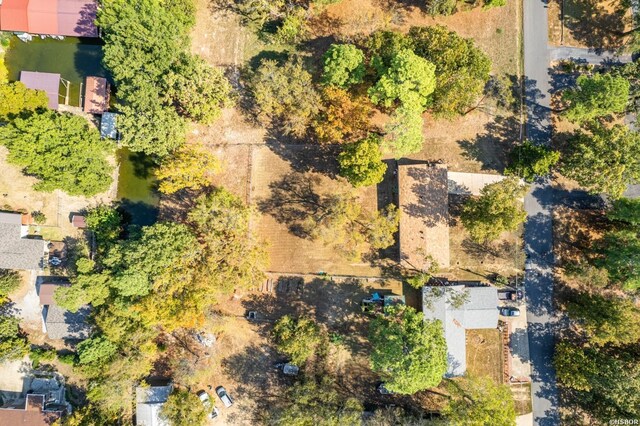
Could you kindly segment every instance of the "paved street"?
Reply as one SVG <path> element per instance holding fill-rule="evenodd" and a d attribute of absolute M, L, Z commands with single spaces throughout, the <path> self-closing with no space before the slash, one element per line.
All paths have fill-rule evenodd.
<path fill-rule="evenodd" d="M 552 213 L 554 204 L 593 203 L 592 198 L 582 191 L 558 192 L 546 180 L 535 183 L 524 200 L 528 218 L 525 228 L 525 250 L 527 257 L 525 279 L 525 289 L 527 297 L 527 312 L 529 353 L 531 365 L 533 420 L 535 424 L 544 426 L 560 424 L 555 371 L 552 364 L 556 332 L 559 321 L 553 305 L 553 240 Z M 616 57 L 612 52 L 597 52 L 587 49 L 564 47 L 552 47 L 548 45 L 548 20 L 546 2 L 542 0 L 524 0 L 524 57 L 525 91 L 527 114 L 526 137 L 541 144 L 550 144 L 552 129 L 550 122 L 550 103 L 552 80 L 550 73 L 550 62 L 567 59 L 594 64 L 604 62 L 630 62 L 631 56 Z"/>
<path fill-rule="evenodd" d="M 532 369 L 532 403 L 534 424 L 545 426 L 559 424 L 558 401 L 555 373 L 552 364 L 554 345 L 554 332 L 555 314 L 553 310 L 553 277 L 552 273 L 553 253 L 551 205 L 553 201 L 553 190 L 546 181 L 534 185 L 524 200 L 528 218 L 525 228 L 525 251 L 527 256 L 525 278 L 525 288 L 527 300 L 527 313 L 530 360 Z M 541 0 L 524 0 L 524 55 L 525 89 L 527 112 L 527 138 L 548 145 L 551 136 L 550 113 L 550 85 L 549 66 L 550 60 L 547 31 L 548 25 L 546 3 Z"/>

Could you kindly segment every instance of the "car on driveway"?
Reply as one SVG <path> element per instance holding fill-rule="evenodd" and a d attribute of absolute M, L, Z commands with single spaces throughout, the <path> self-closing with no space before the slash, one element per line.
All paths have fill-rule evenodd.
<path fill-rule="evenodd" d="M 218 386 L 215 390 L 218 396 L 227 409 L 233 405 L 233 400 L 228 394 L 223 386 Z"/>
<path fill-rule="evenodd" d="M 208 393 L 204 390 L 200 390 L 196 394 L 202 403 L 206 410 L 208 414 L 208 419 L 212 419 L 217 417 L 219 413 L 218 409 L 214 406 L 212 402 Z"/>
<path fill-rule="evenodd" d="M 517 308 L 503 306 L 505 307 L 500 307 L 499 310 L 500 315 L 507 317 L 516 317 L 520 316 L 520 310 Z"/>

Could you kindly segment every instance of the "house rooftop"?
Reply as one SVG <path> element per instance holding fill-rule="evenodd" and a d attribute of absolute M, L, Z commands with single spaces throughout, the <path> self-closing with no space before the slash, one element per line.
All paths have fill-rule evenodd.
<path fill-rule="evenodd" d="M 401 264 L 409 268 L 426 270 L 430 265 L 429 256 L 443 268 L 448 268 L 450 263 L 448 192 L 447 168 L 442 165 L 432 165 L 424 164 L 409 164 L 399 165 L 398 171 L 400 222 L 399 226 L 400 256 Z"/>
<path fill-rule="evenodd" d="M 39 270 L 43 268 L 45 252 L 46 248 L 44 240 L 40 239 L 24 238 L 22 234 L 22 215 L 18 213 L 12 213 L 0 212 L 0 268 L 5 269 L 30 270 Z"/>
<path fill-rule="evenodd" d="M 160 412 L 162 407 L 167 400 L 172 390 L 172 385 L 165 386 L 136 387 L 136 426 L 169 426 L 169 422 L 160 416 Z"/>
<path fill-rule="evenodd" d="M 459 285 L 433 286 L 424 286 L 422 291 L 423 305 L 423 312 L 425 320 L 439 320 L 443 326 L 445 339 L 447 344 L 448 358 L 448 367 L 447 376 L 458 376 L 464 374 L 466 370 L 466 329 L 492 329 L 498 326 L 498 309 L 497 288 L 489 286 L 471 286 Z"/>
<path fill-rule="evenodd" d="M 44 395 L 30 394 L 26 396 L 24 408 L 0 408 L 0 426 L 50 426 L 55 421 L 61 418 L 63 413 L 62 411 L 55 411 L 45 410 L 44 400 L 45 401 Z"/>
<path fill-rule="evenodd" d="M 98 37 L 98 30 L 95 24 L 98 6 L 96 0 L 3 0 L 0 4 L 0 31 L 23 32 L 35 34 L 83 37 Z"/>
<path fill-rule="evenodd" d="M 71 312 L 54 304 L 44 305 L 42 313 L 44 320 L 47 336 L 52 339 L 63 339 L 82 340 L 88 338 L 90 334 L 91 328 L 87 321 L 90 313 L 90 307 L 86 305 L 79 308 L 77 312 Z"/>
<path fill-rule="evenodd" d="M 20 76 L 20 80 L 27 88 L 44 91 L 47 95 L 49 100 L 48 107 L 55 110 L 59 109 L 59 87 L 62 75 L 54 73 L 37 72 L 27 71 L 21 71 Z"/>

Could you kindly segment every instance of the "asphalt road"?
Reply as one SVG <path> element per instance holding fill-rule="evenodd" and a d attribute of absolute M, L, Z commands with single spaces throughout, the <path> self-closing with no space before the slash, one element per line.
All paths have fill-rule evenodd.
<path fill-rule="evenodd" d="M 531 365 L 533 422 L 542 426 L 558 425 L 560 422 L 558 410 L 558 397 L 555 372 L 552 363 L 555 339 L 555 331 L 556 317 L 553 305 L 553 272 L 552 207 L 554 200 L 554 192 L 547 181 L 542 181 L 535 184 L 525 198 L 525 206 L 528 216 L 524 235 L 526 256 L 525 289 L 527 300 L 527 314 L 529 346 L 529 354 Z M 546 3 L 541 0 L 524 0 L 524 56 L 525 92 L 527 112 L 526 134 L 528 138 L 542 144 L 549 144 L 551 136 L 550 109 L 550 98 L 551 78 L 549 74 L 550 52 L 548 48 L 548 24 Z"/>

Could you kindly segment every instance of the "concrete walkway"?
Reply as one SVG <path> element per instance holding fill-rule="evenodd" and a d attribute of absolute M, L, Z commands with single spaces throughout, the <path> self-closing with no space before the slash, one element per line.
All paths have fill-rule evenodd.
<path fill-rule="evenodd" d="M 628 63 L 632 61 L 632 55 L 618 55 L 617 53 L 609 51 L 603 51 L 597 52 L 592 49 L 569 47 L 558 47 L 548 46 L 550 62 L 554 62 L 562 60 L 574 60 L 580 62 L 585 62 L 591 64 L 599 64 L 603 62 L 618 63 Z"/>

